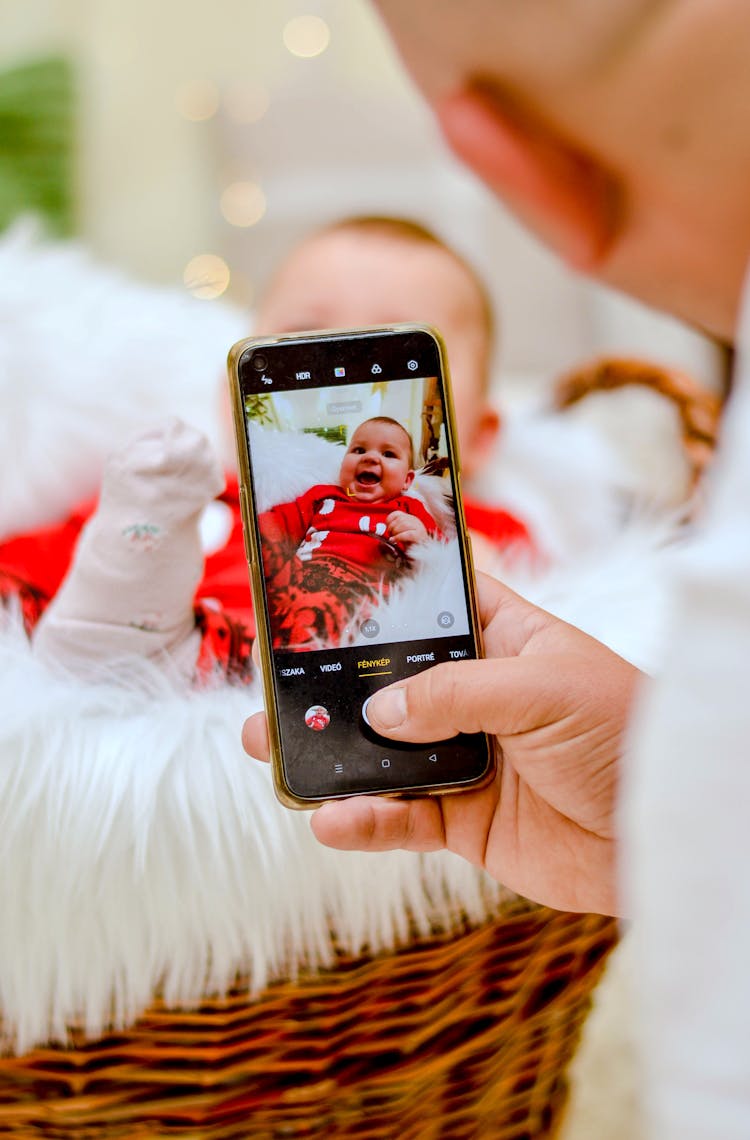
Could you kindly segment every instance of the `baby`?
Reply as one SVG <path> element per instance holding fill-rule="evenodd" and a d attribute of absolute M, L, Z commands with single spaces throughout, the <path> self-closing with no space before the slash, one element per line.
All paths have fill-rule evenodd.
<path fill-rule="evenodd" d="M 189 676 L 202 656 L 209 667 L 217 653 L 241 660 L 240 676 L 250 675 L 249 649 L 254 628 L 242 537 L 236 476 L 222 473 L 200 433 L 174 420 L 164 429 L 146 433 L 110 459 L 105 469 L 100 500 L 44 534 L 24 536 L 0 546 L 0 568 L 41 587 L 41 595 L 54 596 L 35 628 L 35 651 L 43 658 L 65 661 L 79 672 L 96 672 L 103 662 L 141 655 L 170 661 Z M 475 547 L 483 541 L 499 545 L 528 543 L 525 527 L 507 513 L 472 502 L 471 488 L 492 453 L 500 421 L 487 396 L 493 329 L 491 309 L 481 282 L 463 259 L 422 226 L 397 218 L 351 218 L 325 227 L 300 242 L 281 265 L 262 298 L 256 316 L 256 333 L 278 333 L 306 329 L 425 321 L 438 327 L 446 340 L 451 367 L 459 442 L 463 460 L 466 514 Z M 208 575 L 204 575 L 198 520 L 207 505 L 228 481 L 222 498 L 232 517 L 226 545 L 207 558 Z M 405 549 L 415 541 L 417 516 L 398 507 L 390 524 L 389 540 Z M 414 475 L 408 465 L 399 497 Z M 33 622 L 44 604 L 33 598 Z M 429 534 L 435 523 L 420 520 Z M 74 543 L 85 525 L 73 559 Z M 300 608 L 293 623 L 299 631 Z M 196 594 L 205 601 L 194 608 Z"/>
<path fill-rule="evenodd" d="M 364 421 L 354 430 L 340 468 L 338 485 L 316 485 L 294 501 L 276 506 L 259 516 L 263 563 L 266 580 L 274 647 L 298 648 L 335 647 L 352 637 L 354 621 L 360 622 L 370 615 L 371 604 L 388 595 L 391 585 L 411 569 L 410 546 L 440 534 L 436 523 L 418 497 L 406 494 L 414 479 L 412 439 L 404 427 L 391 417 L 379 416 Z"/>
<path fill-rule="evenodd" d="M 490 400 L 490 373 L 495 335 L 495 324 L 491 302 L 481 278 L 465 259 L 423 225 L 407 219 L 384 216 L 363 216 L 337 221 L 314 232 L 295 247 L 279 267 L 261 299 L 256 316 L 257 334 L 294 332 L 319 328 L 363 327 L 411 321 L 429 323 L 441 331 L 447 346 L 460 455 L 465 515 L 470 530 L 476 565 L 489 567 L 495 562 L 496 552 L 512 546 L 530 550 L 532 543 L 526 527 L 508 512 L 483 503 L 477 493 L 492 460 L 501 433 L 501 418 Z"/>
<path fill-rule="evenodd" d="M 260 335 L 328 328 L 364 327 L 404 322 L 423 322 L 435 326 L 445 339 L 450 365 L 464 488 L 469 489 L 494 450 L 500 426 L 499 414 L 489 401 L 489 379 L 494 336 L 492 308 L 483 283 L 468 263 L 424 226 L 402 218 L 368 216 L 342 220 L 313 232 L 292 250 L 272 278 L 258 306 L 255 331 Z"/>

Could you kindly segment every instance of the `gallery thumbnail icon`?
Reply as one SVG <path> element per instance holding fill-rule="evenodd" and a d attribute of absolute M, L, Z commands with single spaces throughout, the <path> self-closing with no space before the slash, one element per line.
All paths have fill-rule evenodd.
<path fill-rule="evenodd" d="M 314 705 L 309 707 L 305 714 L 305 722 L 308 727 L 314 731 L 323 731 L 330 723 L 330 715 L 327 709 L 321 705 Z"/>

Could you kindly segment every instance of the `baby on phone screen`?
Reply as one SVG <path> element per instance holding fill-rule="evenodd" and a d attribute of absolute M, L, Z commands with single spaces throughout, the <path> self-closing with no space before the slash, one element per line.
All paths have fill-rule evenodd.
<path fill-rule="evenodd" d="M 440 537 L 438 525 L 418 498 L 407 493 L 415 477 L 412 439 L 404 427 L 391 417 L 379 416 L 364 421 L 353 432 L 339 470 L 338 484 L 317 484 L 295 500 L 274 507 L 260 515 L 259 523 L 274 647 L 305 649 L 337 646 L 353 632 L 353 624 L 367 617 L 372 606 L 387 595 L 393 583 L 412 571 L 410 548 L 430 537 Z"/>

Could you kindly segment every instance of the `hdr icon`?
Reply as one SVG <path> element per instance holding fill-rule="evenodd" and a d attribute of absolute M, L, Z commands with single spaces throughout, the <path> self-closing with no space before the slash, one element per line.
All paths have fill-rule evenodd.
<path fill-rule="evenodd" d="M 296 373 L 296 380 L 311 380 L 311 375 L 310 371 L 300 371 Z"/>

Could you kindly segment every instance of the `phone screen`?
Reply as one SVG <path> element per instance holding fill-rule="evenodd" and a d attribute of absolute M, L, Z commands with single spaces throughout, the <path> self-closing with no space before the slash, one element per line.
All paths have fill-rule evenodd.
<path fill-rule="evenodd" d="M 366 700 L 376 689 L 441 662 L 478 657 L 479 647 L 466 540 L 462 531 L 451 413 L 439 339 L 428 329 L 413 328 L 322 334 L 249 342 L 236 358 L 236 377 L 247 452 L 247 511 L 258 622 L 263 621 L 271 734 L 277 745 L 277 775 L 286 793 L 302 803 L 358 793 L 447 790 L 478 782 L 492 765 L 488 740 L 481 733 L 415 745 L 394 742 L 374 734 L 367 721 Z"/>

